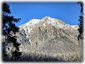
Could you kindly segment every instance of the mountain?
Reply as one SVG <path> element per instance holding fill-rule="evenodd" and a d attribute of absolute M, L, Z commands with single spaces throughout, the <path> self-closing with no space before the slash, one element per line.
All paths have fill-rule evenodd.
<path fill-rule="evenodd" d="M 44 59 L 49 58 L 49 60 L 54 60 L 52 59 L 56 60 L 69 61 L 81 61 L 82 59 L 82 53 L 83 55 L 82 48 L 83 46 L 81 41 L 77 41 L 79 40 L 77 38 L 79 33 L 78 31 L 78 27 L 79 29 L 78 25 L 71 25 L 67 24 L 60 20 L 55 18 L 52 18 L 48 16 L 45 17 L 41 19 L 33 19 L 29 21 L 29 22 L 22 25 L 20 27 L 19 33 L 17 33 L 18 39 L 17 37 L 18 41 L 19 42 L 21 43 L 20 47 L 20 51 L 22 52 L 23 61 L 24 59 L 28 61 L 29 59 L 30 61 L 29 56 L 31 56 L 30 58 L 33 60 L 32 58 L 38 57 L 35 59 L 34 60 L 38 59 L 36 60 L 42 60 L 42 59 L 46 60 Z"/>

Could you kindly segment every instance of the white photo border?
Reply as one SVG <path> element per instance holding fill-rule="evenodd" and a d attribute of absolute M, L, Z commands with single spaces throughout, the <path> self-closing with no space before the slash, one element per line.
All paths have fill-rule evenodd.
<path fill-rule="evenodd" d="M 76 63 L 78 62 L 20 62 L 14 63 L 16 62 L 9 62 L 11 63 L 7 62 L 2 62 L 2 48 L 1 50 L 2 44 L 2 40 L 1 42 L 2 38 L 1 36 L 2 30 L 2 3 L 5 2 L 83 2 L 84 8 L 83 13 L 85 10 L 85 1 L 83 0 L 0 0 L 0 64 L 29 64 L 27 63 L 31 64 L 29 63 L 36 64 L 46 64 L 44 63 L 49 64 L 49 63 L 52 64 L 69 64 L 67 63 L 72 64 L 85 64 L 85 56 L 84 54 L 83 61 L 81 62 Z M 83 54 L 85 53 L 85 46 L 84 48 L 85 44 L 84 41 L 85 43 L 85 39 L 84 37 L 83 43 L 84 44 L 83 47 L 84 50 L 82 51 L 84 51 Z M 84 27 L 83 31 L 84 29 L 84 35 L 85 37 L 85 26 Z M 85 12 L 84 15 L 84 19 L 83 22 L 85 19 Z M 85 25 L 85 24 L 85 22 L 82 24 Z"/>

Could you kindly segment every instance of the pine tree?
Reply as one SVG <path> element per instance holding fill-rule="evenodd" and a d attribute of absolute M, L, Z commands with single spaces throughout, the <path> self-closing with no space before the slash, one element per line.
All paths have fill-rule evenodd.
<path fill-rule="evenodd" d="M 83 39 L 83 3 L 82 2 L 78 2 L 79 5 L 80 3 L 81 11 L 81 15 L 79 17 L 80 24 L 79 25 L 79 30 L 78 28 L 79 33 L 78 40 L 81 39 Z"/>
<path fill-rule="evenodd" d="M 3 61 L 5 57 L 7 60 L 7 55 L 6 46 L 10 43 L 12 43 L 14 48 L 15 48 L 15 50 L 11 52 L 12 56 L 12 58 L 17 59 L 20 57 L 21 53 L 20 51 L 19 53 L 19 47 L 20 43 L 17 42 L 17 38 L 16 34 L 19 30 L 19 29 L 15 24 L 15 23 L 20 21 L 20 18 L 15 18 L 14 16 L 10 16 L 11 12 L 10 13 L 9 5 L 8 4 L 4 2 L 2 5 L 2 34 L 3 38 L 2 45 L 3 53 L 2 51 L 3 57 Z"/>

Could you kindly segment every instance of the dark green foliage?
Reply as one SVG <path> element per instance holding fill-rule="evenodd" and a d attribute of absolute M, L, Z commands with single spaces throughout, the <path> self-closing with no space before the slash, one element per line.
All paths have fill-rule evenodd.
<path fill-rule="evenodd" d="M 81 38 L 82 40 L 83 36 L 83 3 L 82 2 L 78 2 L 79 5 L 80 3 L 81 9 L 81 15 L 79 17 L 80 24 L 79 25 L 79 29 L 78 30 L 80 34 L 79 33 L 78 40 Z"/>
<path fill-rule="evenodd" d="M 5 3 L 3 3 L 2 10 L 2 11 L 7 13 L 11 13 L 9 9 L 9 6 Z"/>
<path fill-rule="evenodd" d="M 19 58 L 21 54 L 21 52 L 19 52 L 19 45 L 20 45 L 17 41 L 17 36 L 14 35 L 18 32 L 19 28 L 15 25 L 15 22 L 17 22 L 21 19 L 20 18 L 16 19 L 18 18 L 14 18 L 14 16 L 10 16 L 9 14 L 11 13 L 9 7 L 9 5 L 5 3 L 3 3 L 2 6 L 2 24 L 3 22 L 2 27 L 2 35 L 5 36 L 5 42 L 2 42 L 8 45 L 9 43 L 13 43 L 14 48 L 15 46 L 15 51 L 11 52 L 13 59 L 15 57 L 16 60 L 16 57 Z M 7 56 L 6 51 L 7 50 L 3 49 L 3 57 L 6 58 L 5 56 Z M 6 46 L 2 44 L 4 49 Z M 18 57 L 17 55 L 18 53 Z"/>

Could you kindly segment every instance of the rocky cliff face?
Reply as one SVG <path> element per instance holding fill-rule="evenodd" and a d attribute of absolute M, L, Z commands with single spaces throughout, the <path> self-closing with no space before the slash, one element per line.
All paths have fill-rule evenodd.
<path fill-rule="evenodd" d="M 52 58 L 50 57 L 55 58 L 59 60 L 61 59 L 65 61 L 77 61 L 75 60 L 80 61 L 82 58 L 82 42 L 78 41 L 77 36 L 78 38 L 78 34 L 79 34 L 77 30 L 78 28 L 78 26 L 76 25 L 71 26 L 71 25 L 66 24 L 60 20 L 46 16 L 47 17 L 45 17 L 41 19 L 33 19 L 31 20 L 27 23 L 20 26 L 20 29 L 18 35 L 17 33 L 18 39 L 17 37 L 18 41 L 19 42 L 21 43 L 20 48 L 21 53 L 22 51 L 22 56 L 26 56 L 26 55 L 28 56 L 33 54 L 34 55 L 39 56 L 39 55 L 43 56 L 47 57 L 45 56 Z"/>

